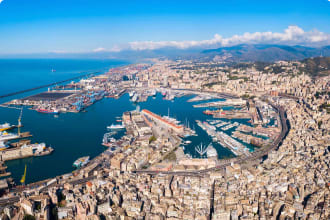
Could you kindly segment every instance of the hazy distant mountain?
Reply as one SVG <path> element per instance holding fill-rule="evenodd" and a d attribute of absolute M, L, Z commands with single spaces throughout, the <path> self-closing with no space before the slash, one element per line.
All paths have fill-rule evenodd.
<path fill-rule="evenodd" d="M 302 46 L 271 45 L 263 45 L 259 44 L 253 45 L 242 44 L 238 45 L 229 47 L 223 47 L 216 49 L 205 50 L 201 52 L 204 58 L 216 60 L 231 61 L 239 62 L 242 61 L 260 61 L 267 62 L 281 60 L 301 60 L 306 58 L 319 56 L 321 55 L 326 56 L 330 56 L 330 46 L 327 46 L 319 48 L 314 48 Z"/>
<path fill-rule="evenodd" d="M 8 58 L 66 58 L 89 59 L 116 59 L 129 60 L 135 62 L 139 62 L 151 58 L 185 59 L 189 59 L 204 61 L 216 60 L 217 61 L 239 62 L 256 61 L 268 62 L 280 60 L 301 60 L 307 58 L 321 56 L 319 55 L 330 56 L 330 46 L 326 46 L 318 48 L 307 47 L 303 46 L 270 45 L 256 44 L 242 44 L 229 47 L 223 47 L 215 49 L 207 49 L 198 47 L 186 49 L 181 49 L 170 47 L 152 50 L 125 50 L 118 52 L 103 51 L 99 52 L 79 53 L 56 53 L 34 54 L 3 56 L 2 57 Z"/>

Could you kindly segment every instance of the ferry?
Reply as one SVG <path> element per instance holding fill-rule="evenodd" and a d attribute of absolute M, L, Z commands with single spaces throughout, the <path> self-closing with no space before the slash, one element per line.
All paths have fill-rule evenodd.
<path fill-rule="evenodd" d="M 213 157 L 217 157 L 218 155 L 216 149 L 212 146 L 214 145 L 210 144 L 207 149 L 206 154 L 207 152 L 207 157 L 209 158 Z"/>
<path fill-rule="evenodd" d="M 85 156 L 85 157 L 78 158 L 73 164 L 74 167 L 79 168 L 85 165 L 89 162 L 90 157 L 89 156 Z"/>
<path fill-rule="evenodd" d="M 9 140 L 16 139 L 20 137 L 18 134 L 10 133 L 8 133 L 5 131 L 1 132 L 0 133 L 0 141 L 4 141 Z"/>
<path fill-rule="evenodd" d="M 112 124 L 111 126 L 107 126 L 107 129 L 115 130 L 124 129 L 125 127 L 125 126 L 121 124 L 117 124 L 117 125 Z"/>
<path fill-rule="evenodd" d="M 0 132 L 3 131 L 8 130 L 14 127 L 15 126 L 13 126 L 8 123 L 3 123 L 5 124 L 1 124 L 0 127 Z"/>
<path fill-rule="evenodd" d="M 38 108 L 37 111 L 37 112 L 42 113 L 54 114 L 58 114 L 59 112 L 59 111 L 55 109 L 55 110 L 46 109 L 42 108 Z"/>
<path fill-rule="evenodd" d="M 7 145 L 2 141 L 0 141 L 0 151 L 6 150 L 9 146 Z"/>

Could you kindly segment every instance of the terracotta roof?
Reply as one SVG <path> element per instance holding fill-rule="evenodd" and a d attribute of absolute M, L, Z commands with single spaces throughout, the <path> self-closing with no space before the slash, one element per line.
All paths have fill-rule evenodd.
<path fill-rule="evenodd" d="M 154 113 L 149 111 L 149 110 L 144 109 L 141 111 L 149 115 L 150 115 L 155 118 L 157 118 L 157 119 L 162 121 L 167 124 L 178 129 L 182 128 L 182 126 L 179 126 L 164 119 L 160 116 Z"/>

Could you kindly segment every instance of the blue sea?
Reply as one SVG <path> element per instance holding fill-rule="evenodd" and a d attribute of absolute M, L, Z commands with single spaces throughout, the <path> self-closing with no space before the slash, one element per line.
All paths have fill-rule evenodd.
<path fill-rule="evenodd" d="M 118 99 L 106 98 L 98 102 L 86 109 L 86 112 L 76 113 L 67 113 L 56 116 L 47 114 L 43 114 L 24 108 L 22 122 L 23 126 L 23 131 L 29 131 L 33 135 L 32 142 L 44 142 L 55 149 L 53 154 L 41 157 L 35 157 L 10 161 L 6 162 L 9 171 L 16 182 L 18 183 L 24 171 L 25 164 L 27 169 L 26 183 L 34 182 L 73 171 L 72 163 L 79 157 L 88 155 L 92 158 L 98 155 L 106 149 L 101 145 L 103 134 L 107 132 L 106 126 L 116 122 L 116 117 L 121 116 L 124 111 L 134 110 L 137 106 L 130 102 L 128 93 Z M 83 73 L 97 71 L 106 72 L 109 68 L 128 64 L 128 62 L 115 60 L 45 60 L 0 60 L 0 85 L 1 89 L 0 94 L 5 94 L 70 78 Z M 195 136 L 187 138 L 193 142 L 185 147 L 185 153 L 189 154 L 193 157 L 199 157 L 193 148 L 201 143 L 207 145 L 212 141 L 205 131 L 198 127 L 195 121 L 196 119 L 201 120 L 211 119 L 211 117 L 203 114 L 203 108 L 193 108 L 193 104 L 186 101 L 194 96 L 186 96 L 177 98 L 173 101 L 163 100 L 161 94 L 157 94 L 155 98 L 150 97 L 147 102 L 139 103 L 140 109 L 147 109 L 161 115 L 167 115 L 169 111 L 171 117 L 174 117 L 183 122 L 189 122 L 190 126 L 194 128 L 199 136 Z M 0 108 L 0 123 L 9 122 L 16 125 L 20 111 L 17 109 Z M 231 151 L 213 142 L 220 158 L 232 157 L 233 155 Z M 246 124 L 247 120 L 239 120 L 233 120 Z M 28 95 L 27 93 L 16 97 L 17 98 Z M 39 91 L 28 92 L 31 94 L 38 93 Z M 229 134 L 233 131 L 230 130 L 225 132 Z M 56 72 L 52 72 L 51 69 L 56 69 Z M 1 103 L 8 100 L 0 100 Z M 122 131 L 119 135 L 123 135 Z"/>

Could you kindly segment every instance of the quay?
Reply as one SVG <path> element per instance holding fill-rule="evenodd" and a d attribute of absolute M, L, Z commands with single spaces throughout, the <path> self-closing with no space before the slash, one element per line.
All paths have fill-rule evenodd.
<path fill-rule="evenodd" d="M 47 155 L 53 152 L 53 149 L 50 147 L 46 148 L 45 146 L 41 146 L 41 144 L 30 144 L 32 145 L 27 145 L 20 147 L 18 147 L 1 151 L 0 152 L 0 161 L 3 161 L 1 162 L 12 160 L 25 158 L 35 156 L 42 156 Z"/>
<path fill-rule="evenodd" d="M 228 99 L 225 101 L 219 101 L 203 103 L 194 105 L 192 105 L 196 108 L 210 107 L 227 106 L 242 106 L 246 105 L 246 101 L 242 99 Z"/>
<path fill-rule="evenodd" d="M 94 73 L 90 73 L 68 79 L 56 82 L 44 85 L 32 88 L 19 91 L 3 95 L 0 96 L 0 99 L 16 95 L 21 94 L 32 91 L 48 87 L 53 86 L 55 85 L 64 83 L 70 81 L 75 80 L 80 78 L 90 76 L 98 73 L 100 72 L 92 72 Z"/>

